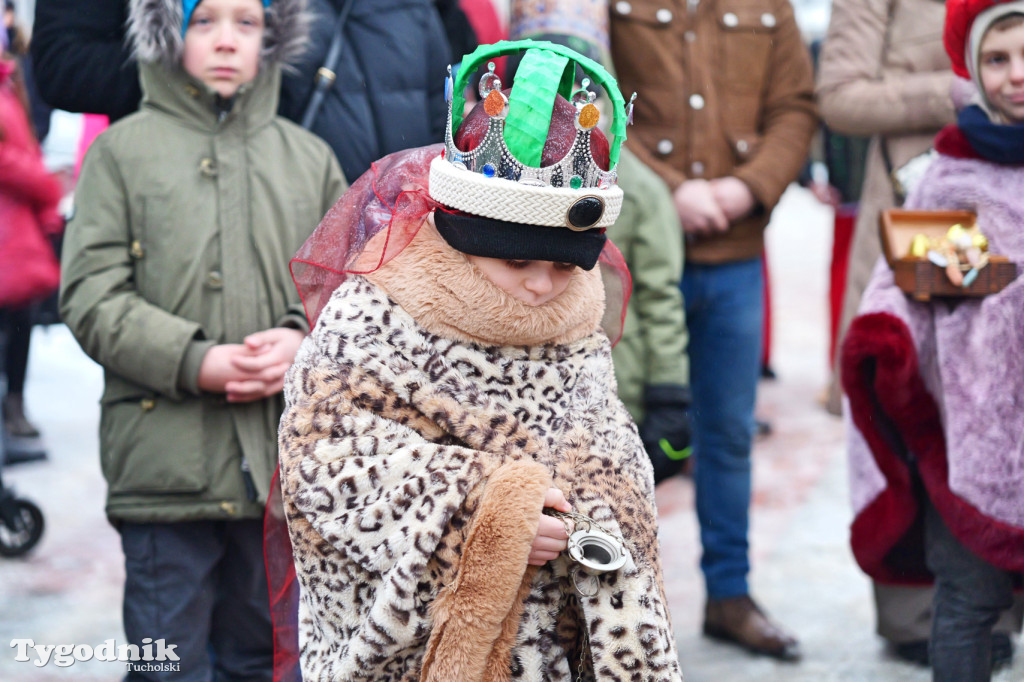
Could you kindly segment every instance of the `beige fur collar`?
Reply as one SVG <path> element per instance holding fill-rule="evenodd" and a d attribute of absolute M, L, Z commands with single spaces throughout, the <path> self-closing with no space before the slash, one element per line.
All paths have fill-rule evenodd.
<path fill-rule="evenodd" d="M 365 277 L 383 289 L 426 330 L 444 338 L 484 345 L 532 345 L 572 343 L 593 333 L 599 327 L 604 309 L 604 291 L 599 268 L 575 271 L 566 290 L 556 298 L 541 306 L 531 306 L 511 296 L 490 282 L 465 256 L 448 245 L 430 221 L 426 221 L 410 244 L 398 255 L 378 270 Z M 373 243 L 384 238 L 382 233 L 372 238 L 363 254 L 379 254 Z"/>

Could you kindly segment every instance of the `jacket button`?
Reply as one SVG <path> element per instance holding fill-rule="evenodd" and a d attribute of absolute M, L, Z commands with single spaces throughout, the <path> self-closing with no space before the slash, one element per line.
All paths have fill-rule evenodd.
<path fill-rule="evenodd" d="M 223 284 L 223 280 L 222 275 L 219 271 L 213 270 L 208 273 L 207 278 L 207 283 L 209 287 L 214 289 L 218 289 L 222 288 Z"/>
<path fill-rule="evenodd" d="M 691 43 L 696 41 L 697 37 L 695 31 L 689 30 L 684 33 L 684 37 L 686 41 Z"/>
<path fill-rule="evenodd" d="M 761 14 L 761 23 L 766 27 L 771 28 L 776 25 L 776 19 L 773 14 L 767 13 Z"/>
<path fill-rule="evenodd" d="M 741 153 L 746 153 L 749 149 L 749 143 L 745 140 L 739 140 L 736 144 L 737 150 Z"/>
<path fill-rule="evenodd" d="M 188 95 L 194 99 L 200 98 L 201 94 L 200 90 L 196 87 L 190 84 L 185 86 L 185 90 Z"/>
<path fill-rule="evenodd" d="M 131 257 L 137 259 L 142 259 L 144 255 L 144 250 L 142 246 L 141 241 L 135 239 L 131 244 L 129 252 Z"/>
<path fill-rule="evenodd" d="M 729 12 L 724 14 L 722 20 L 724 24 L 728 27 L 736 27 L 739 22 L 737 15 L 733 13 Z"/>
<path fill-rule="evenodd" d="M 661 139 L 657 144 L 656 148 L 658 152 L 663 155 L 668 155 L 674 150 L 674 146 L 671 140 L 665 139 Z"/>
<path fill-rule="evenodd" d="M 655 15 L 656 19 L 661 23 L 666 24 L 671 22 L 673 16 L 672 11 L 666 8 L 662 8 L 657 11 Z"/>
<path fill-rule="evenodd" d="M 704 98 L 699 94 L 694 94 L 690 96 L 689 101 L 690 106 L 695 110 L 700 110 L 704 108 L 705 102 Z"/>
<path fill-rule="evenodd" d="M 226 514 L 231 515 L 236 515 L 236 505 L 231 502 L 225 501 L 220 503 L 220 507 Z"/>
<path fill-rule="evenodd" d="M 615 3 L 615 10 L 620 14 L 626 15 L 631 13 L 632 9 L 631 4 L 623 0 L 619 0 L 621 1 Z"/>
<path fill-rule="evenodd" d="M 140 408 L 145 412 L 152 411 L 155 407 L 155 400 L 150 398 L 145 398 L 140 401 Z"/>
<path fill-rule="evenodd" d="M 215 177 L 217 174 L 216 164 L 212 158 L 206 157 L 201 160 L 199 167 L 199 171 L 206 177 Z"/>
<path fill-rule="evenodd" d="M 703 175 L 704 171 L 704 163 L 696 161 L 691 164 L 691 169 L 692 175 L 697 176 Z"/>

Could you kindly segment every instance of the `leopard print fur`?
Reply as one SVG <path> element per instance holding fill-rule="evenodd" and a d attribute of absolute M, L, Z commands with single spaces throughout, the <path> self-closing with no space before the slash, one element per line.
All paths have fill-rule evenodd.
<path fill-rule="evenodd" d="M 608 339 L 598 332 L 570 344 L 529 347 L 483 346 L 441 338 L 424 329 L 376 285 L 353 275 L 335 292 L 304 343 L 285 382 L 286 408 L 280 428 L 281 482 L 301 593 L 299 620 L 302 670 L 305 680 L 371 680 L 382 682 L 418 680 L 433 621 L 432 603 L 457 579 L 461 552 L 489 476 L 507 462 L 529 460 L 543 465 L 574 507 L 624 539 L 633 561 L 620 571 L 597 577 L 595 596 L 581 598 L 572 585 L 570 560 L 563 556 L 530 573 L 515 640 L 508 654 L 507 680 L 575 680 L 582 659 L 587 680 L 676 681 L 681 677 L 661 575 L 651 468 L 632 422 L 615 393 Z"/>

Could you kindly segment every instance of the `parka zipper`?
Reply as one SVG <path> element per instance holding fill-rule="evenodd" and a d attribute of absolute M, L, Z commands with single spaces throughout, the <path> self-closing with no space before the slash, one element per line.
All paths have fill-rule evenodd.
<path fill-rule="evenodd" d="M 243 455 L 241 462 L 241 469 L 246 492 L 247 500 L 255 502 L 257 499 L 257 492 L 251 472 L 250 466 L 246 458 Z"/>

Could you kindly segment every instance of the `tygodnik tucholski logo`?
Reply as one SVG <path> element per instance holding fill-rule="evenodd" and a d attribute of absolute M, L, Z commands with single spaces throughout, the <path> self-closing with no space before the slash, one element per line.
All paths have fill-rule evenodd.
<path fill-rule="evenodd" d="M 177 645 L 168 645 L 164 639 L 143 638 L 140 646 L 136 644 L 124 644 L 118 645 L 114 639 L 108 639 L 94 648 L 87 644 L 37 644 L 31 639 L 11 639 L 10 647 L 16 649 L 14 660 L 20 662 L 31 662 L 37 667 L 43 667 L 51 663 L 58 667 L 68 667 L 77 662 L 95 660 L 124 663 L 127 671 L 168 672 L 180 672 L 179 656 L 175 652 Z"/>

